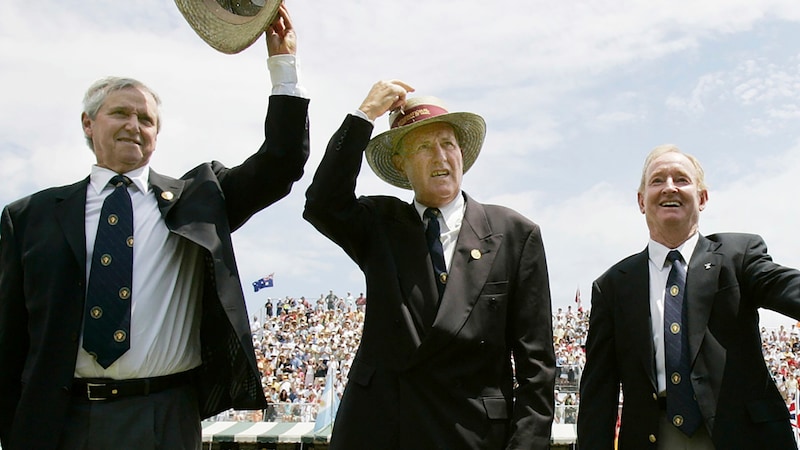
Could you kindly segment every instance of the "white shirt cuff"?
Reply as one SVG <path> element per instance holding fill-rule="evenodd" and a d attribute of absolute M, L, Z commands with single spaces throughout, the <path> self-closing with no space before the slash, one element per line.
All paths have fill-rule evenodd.
<path fill-rule="evenodd" d="M 361 118 L 373 124 L 374 126 L 374 121 L 370 120 L 368 116 L 364 112 L 359 109 L 356 109 L 353 113 L 353 115 Z"/>
<path fill-rule="evenodd" d="M 288 95 L 305 98 L 308 98 L 305 88 L 300 85 L 299 78 L 299 63 L 295 55 L 287 54 L 282 54 L 268 57 L 267 64 L 270 74 L 272 86 L 272 95 Z"/>

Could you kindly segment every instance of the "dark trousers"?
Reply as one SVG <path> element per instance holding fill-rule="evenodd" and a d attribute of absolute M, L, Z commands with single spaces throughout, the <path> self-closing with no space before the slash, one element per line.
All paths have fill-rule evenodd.
<path fill-rule="evenodd" d="M 58 450 L 66 450 L 200 450 L 202 445 L 201 426 L 195 390 L 190 384 L 143 396 L 136 396 L 103 402 L 91 402 L 87 400 L 75 399 L 70 406 Z"/>

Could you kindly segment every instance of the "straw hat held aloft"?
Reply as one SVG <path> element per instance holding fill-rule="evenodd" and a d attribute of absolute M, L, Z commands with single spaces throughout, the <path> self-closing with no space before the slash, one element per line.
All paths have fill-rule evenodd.
<path fill-rule="evenodd" d="M 240 52 L 255 42 L 264 31 L 276 18 L 282 0 L 175 0 L 177 6 L 187 21 L 199 36 L 212 47 L 221 52 L 228 54 L 234 54 Z"/>

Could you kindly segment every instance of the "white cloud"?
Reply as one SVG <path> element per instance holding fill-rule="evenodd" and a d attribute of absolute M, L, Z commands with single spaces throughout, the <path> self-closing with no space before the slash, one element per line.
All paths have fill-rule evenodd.
<path fill-rule="evenodd" d="M 800 68 L 797 54 L 786 56 L 786 43 L 798 40 L 795 22 L 800 21 L 800 5 L 794 0 L 728 0 L 653 2 L 606 0 L 568 2 L 505 0 L 498 2 L 432 0 L 414 3 L 354 1 L 289 3 L 298 34 L 303 81 L 311 95 L 312 154 L 305 175 L 288 197 L 252 219 L 234 238 L 245 288 L 265 271 L 280 274 L 268 296 L 314 296 L 331 288 L 341 292 L 363 290 L 359 271 L 346 255 L 300 218 L 305 191 L 331 134 L 378 79 L 400 78 L 414 85 L 420 93 L 440 96 L 455 109 L 477 112 L 486 118 L 490 131 L 480 160 L 465 179 L 465 189 L 479 199 L 513 206 L 542 225 L 550 267 L 555 306 L 572 300 L 577 283 L 588 303 L 589 282 L 615 261 L 644 247 L 647 231 L 634 199 L 643 152 L 659 143 L 676 141 L 705 150 L 720 184 L 702 226 L 728 228 L 726 218 L 736 217 L 736 224 L 764 232 L 772 248 L 797 250 L 791 242 L 798 220 L 787 211 L 793 187 L 791 156 L 796 151 Z M 177 175 L 199 162 L 217 158 L 230 166 L 239 162 L 260 145 L 269 84 L 263 41 L 237 55 L 220 55 L 195 36 L 171 1 L 108 2 L 47 0 L 0 3 L 0 151 L 0 204 L 46 186 L 72 182 L 85 176 L 92 161 L 79 127 L 80 100 L 88 84 L 109 73 L 140 78 L 162 95 L 165 121 L 152 166 L 163 173 Z M 358 185 L 358 194 L 389 194 L 410 200 L 412 194 L 383 184 L 365 166 Z M 754 167 L 756 157 L 785 158 L 770 166 Z M 747 171 L 747 182 L 729 183 L 727 178 Z M 745 197 L 758 214 L 740 214 Z M 252 305 L 261 302 L 261 293 L 247 295 Z M 375 132 L 386 130 L 386 118 L 379 118 Z M 759 214 L 767 218 L 762 222 L 746 222 Z"/>
<path fill-rule="evenodd" d="M 772 62 L 766 58 L 748 59 L 739 63 L 726 72 L 715 72 L 700 76 L 695 86 L 688 95 L 670 95 L 665 104 L 672 110 L 685 113 L 695 119 L 705 114 L 727 114 L 733 107 L 744 114 L 743 126 L 751 134 L 762 137 L 768 137 L 789 126 L 796 126 L 799 117 L 798 106 L 800 99 L 800 59 L 793 54 L 784 61 Z"/>

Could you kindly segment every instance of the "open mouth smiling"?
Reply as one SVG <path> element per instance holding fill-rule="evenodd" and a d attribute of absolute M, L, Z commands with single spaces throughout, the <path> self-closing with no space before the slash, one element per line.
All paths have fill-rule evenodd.
<path fill-rule="evenodd" d="M 447 170 L 436 170 L 432 172 L 431 176 L 434 177 L 441 177 L 448 176 L 450 172 Z"/>

